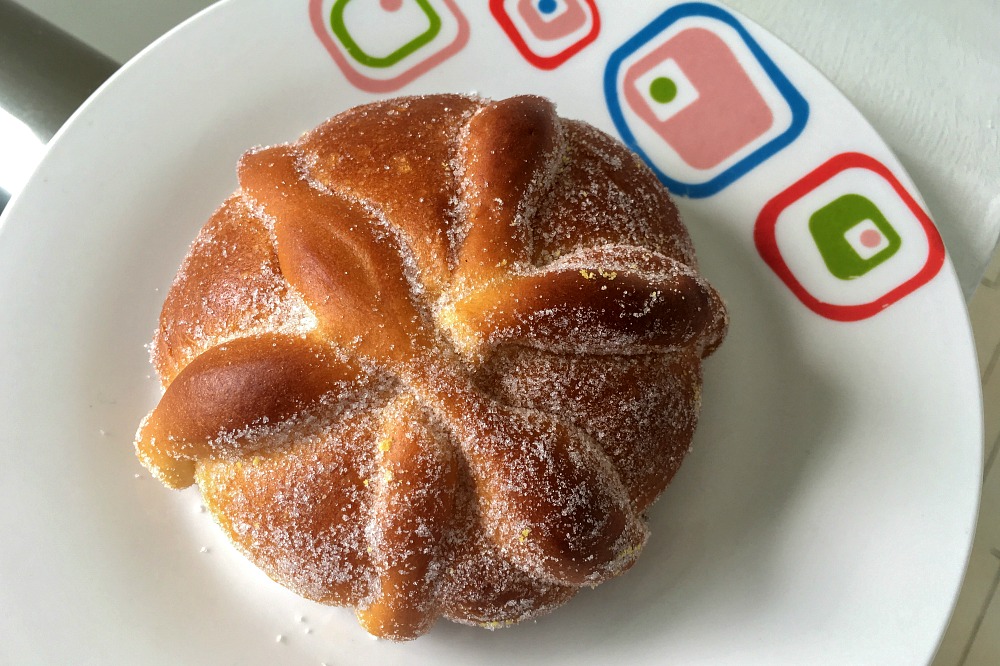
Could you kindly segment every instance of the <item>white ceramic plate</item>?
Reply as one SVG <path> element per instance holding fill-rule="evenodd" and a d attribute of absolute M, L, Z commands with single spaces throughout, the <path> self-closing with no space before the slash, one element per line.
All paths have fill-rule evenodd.
<path fill-rule="evenodd" d="M 0 474 L 0 663 L 198 664 L 455 663 L 915 664 L 930 659 L 953 604 L 968 553 L 980 488 L 981 405 L 970 329 L 958 284 L 911 181 L 874 131 L 833 87 L 784 45 L 747 20 L 711 5 L 577 0 L 463 3 L 441 0 L 228 0 L 201 14 L 147 49 L 95 95 L 61 132 L 29 185 L 7 211 L 0 236 L 0 414 L 3 423 Z M 693 453 L 650 517 L 654 537 L 635 569 L 538 621 L 496 633 L 442 622 L 414 644 L 370 641 L 348 611 L 311 605 L 272 583 L 233 551 L 202 512 L 196 491 L 169 492 L 149 477 L 132 456 L 132 432 L 159 394 L 145 350 L 167 287 L 195 232 L 236 184 L 233 165 L 248 146 L 289 140 L 334 113 L 378 96 L 471 90 L 496 97 L 531 91 L 556 99 L 562 114 L 587 120 L 630 141 L 677 191 L 706 273 L 730 303 L 733 325 L 728 341 L 707 364 L 704 414 Z"/>

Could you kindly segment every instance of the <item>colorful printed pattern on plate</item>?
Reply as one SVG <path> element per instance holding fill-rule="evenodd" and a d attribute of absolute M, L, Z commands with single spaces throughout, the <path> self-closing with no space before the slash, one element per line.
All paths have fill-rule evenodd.
<path fill-rule="evenodd" d="M 930 218 L 887 167 L 867 155 L 846 152 L 828 161 L 767 202 L 757 219 L 754 239 L 761 257 L 805 305 L 822 316 L 839 321 L 855 321 L 870 318 L 927 283 L 941 270 L 945 256 L 944 245 Z"/>
<path fill-rule="evenodd" d="M 719 6 L 704 2 L 686 2 L 672 5 L 611 53 L 604 72 L 604 94 L 614 124 L 624 142 L 644 159 L 673 194 L 699 199 L 719 193 L 795 142 L 803 132 L 810 115 L 809 103 L 735 16 Z M 771 200 L 760 213 L 753 234 L 759 254 L 806 306 L 829 319 L 853 322 L 870 317 L 932 280 L 944 263 L 944 249 L 934 224 L 886 166 L 867 156 L 848 152 L 833 158 Z M 310 19 L 315 32 L 347 79 L 356 87 L 374 93 L 395 92 L 461 51 L 470 40 L 470 25 L 454 0 L 309 0 Z M 554 70 L 598 39 L 602 19 L 594 0 L 489 0 L 489 11 L 525 60 L 537 69 Z"/>
<path fill-rule="evenodd" d="M 494 17 L 526 60 L 536 67 L 548 70 L 557 68 L 588 45 L 595 41 L 600 31 L 600 15 L 594 0 L 490 0 L 490 10 Z"/>
<path fill-rule="evenodd" d="M 805 126 L 809 113 L 808 103 L 735 17 L 717 6 L 704 3 L 684 3 L 668 9 L 613 53 L 605 71 L 605 97 L 614 123 L 624 141 L 648 162 L 672 193 L 692 197 L 707 197 L 719 192 L 796 139 Z"/>
<path fill-rule="evenodd" d="M 460 51 L 469 40 L 470 29 L 468 21 L 458 8 L 454 0 L 310 0 L 309 10 L 312 27 L 322 43 L 349 81 L 362 90 L 379 93 L 396 91 L 429 71 Z"/>

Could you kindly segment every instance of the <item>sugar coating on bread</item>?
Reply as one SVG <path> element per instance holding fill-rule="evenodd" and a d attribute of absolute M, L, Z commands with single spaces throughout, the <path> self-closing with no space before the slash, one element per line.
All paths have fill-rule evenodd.
<path fill-rule="evenodd" d="M 209 511 L 236 546 L 273 579 L 312 600 L 355 608 L 363 627 L 376 635 L 404 641 L 426 632 L 438 617 L 495 628 L 540 615 L 631 567 L 649 536 L 643 513 L 670 482 L 691 444 L 700 405 L 702 360 L 721 343 L 729 323 L 721 298 L 697 271 L 693 248 L 670 198 L 650 170 L 620 143 L 585 123 L 558 118 L 550 102 L 530 95 L 495 101 L 453 94 L 388 100 L 353 109 L 332 118 L 291 144 L 253 149 L 239 163 L 240 189 L 213 215 L 195 241 L 165 301 L 150 353 L 166 392 L 136 434 L 139 459 L 170 488 L 199 485 Z"/>

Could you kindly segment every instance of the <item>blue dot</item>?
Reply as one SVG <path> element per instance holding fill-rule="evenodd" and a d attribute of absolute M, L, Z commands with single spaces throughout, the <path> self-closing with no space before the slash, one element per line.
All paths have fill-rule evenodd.
<path fill-rule="evenodd" d="M 558 9 L 558 5 L 557 0 L 540 0 L 538 5 L 538 9 L 541 13 L 546 14 L 550 14 L 554 12 Z"/>

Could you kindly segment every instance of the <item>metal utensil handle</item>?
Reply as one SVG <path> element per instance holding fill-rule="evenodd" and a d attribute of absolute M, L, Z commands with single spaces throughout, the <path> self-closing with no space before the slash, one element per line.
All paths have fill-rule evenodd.
<path fill-rule="evenodd" d="M 117 70 L 119 64 L 11 0 L 0 0 L 0 106 L 3 111 L 26 124 L 41 141 L 47 142 L 66 120 L 94 90 Z M 18 156 L 5 153 L 0 135 L 0 160 L 16 160 Z M 7 198 L 0 188 L 0 211 L 4 206 Z"/>

